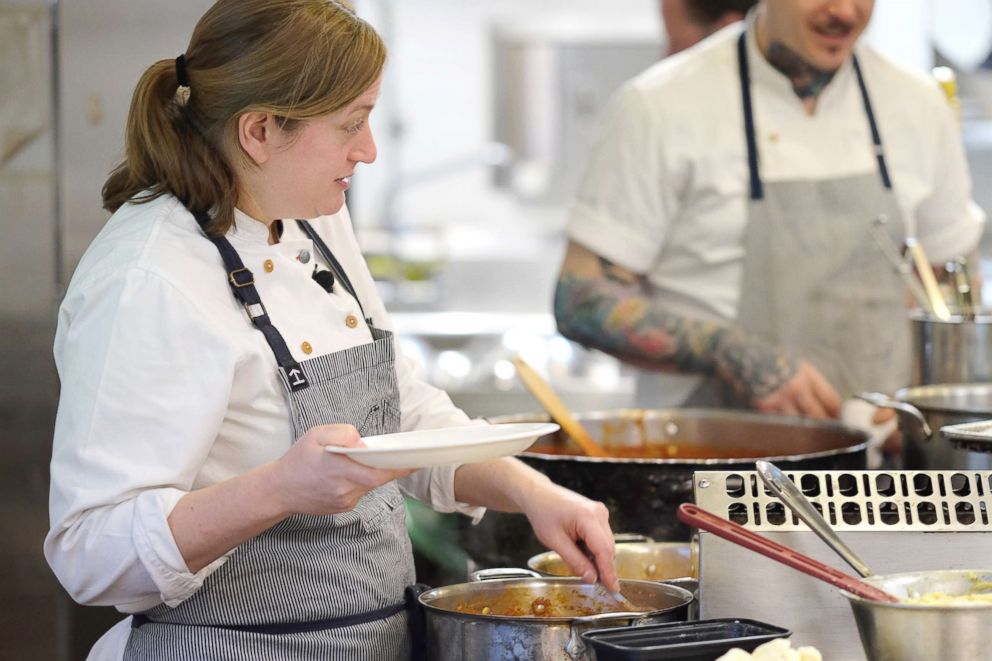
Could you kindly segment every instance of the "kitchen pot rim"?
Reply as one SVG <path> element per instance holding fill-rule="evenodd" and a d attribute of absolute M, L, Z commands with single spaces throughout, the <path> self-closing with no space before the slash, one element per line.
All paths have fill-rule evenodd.
<path fill-rule="evenodd" d="M 552 460 L 566 458 L 570 460 L 594 463 L 652 464 L 691 465 L 711 465 L 715 466 L 738 465 L 744 466 L 763 460 L 778 463 L 794 462 L 800 460 L 823 458 L 839 454 L 845 454 L 857 452 L 863 450 L 867 447 L 867 440 L 841 448 L 798 454 L 776 455 L 766 455 L 742 458 L 650 458 L 620 457 L 592 457 L 585 455 L 558 454 L 524 451 L 521 456 Z"/>
<path fill-rule="evenodd" d="M 980 603 L 956 606 L 927 604 L 912 604 L 900 602 L 893 603 L 870 600 L 851 593 L 843 589 L 838 591 L 851 602 L 862 604 L 873 607 L 883 607 L 889 609 L 912 611 L 938 611 L 942 613 L 986 613 L 992 611 L 992 603 L 984 605 Z M 992 575 L 992 569 L 950 569 L 946 570 L 938 569 L 872 575 L 863 579 L 865 581 L 879 587 L 884 587 L 883 582 L 893 579 L 919 577 L 928 574 L 942 574 L 949 575 L 970 574 L 975 575 L 982 574 L 987 576 Z"/>
<path fill-rule="evenodd" d="M 949 326 L 960 326 L 974 323 L 979 324 L 987 324 L 992 323 L 992 310 L 983 307 L 978 310 L 975 315 L 966 317 L 959 314 L 953 314 L 947 319 L 939 319 L 934 317 L 925 311 L 919 309 L 909 310 L 909 317 L 912 321 L 921 322 L 934 325 Z"/>
<path fill-rule="evenodd" d="M 556 577 L 518 578 L 495 579 L 442 586 L 425 591 L 418 596 L 419 603 L 425 608 L 433 612 L 465 619 L 482 619 L 504 622 L 547 623 L 570 623 L 588 616 L 574 615 L 568 616 L 504 615 L 471 613 L 439 607 L 426 600 L 443 590 L 468 586 L 516 584 L 572 584 L 591 585 L 576 577 Z M 680 598 L 681 602 L 631 615 L 629 612 L 616 611 L 616 618 L 607 618 L 613 613 L 600 613 L 598 622 L 607 622 L 612 619 L 621 620 L 631 620 L 655 617 L 687 606 L 695 600 L 693 593 L 681 587 L 659 582 L 640 579 L 621 579 L 621 591 L 624 584 L 636 584 L 646 586 L 650 589 L 662 592 L 673 598 Z"/>
<path fill-rule="evenodd" d="M 934 404 L 921 402 L 926 400 L 930 397 L 937 399 L 935 395 L 929 394 L 942 389 L 954 391 L 969 391 L 973 394 L 992 394 L 992 382 L 980 382 L 978 383 L 947 383 L 918 385 L 901 388 L 895 392 L 894 397 L 896 401 L 911 404 L 922 412 L 948 414 L 987 415 L 992 419 L 992 406 L 975 406 L 968 408 L 961 406 L 951 406 L 945 403 Z"/>
<path fill-rule="evenodd" d="M 583 454 L 567 455 L 525 450 L 520 455 L 545 460 L 567 460 L 593 463 L 697 465 L 712 466 L 740 465 L 745 466 L 759 459 L 775 462 L 790 462 L 819 459 L 839 455 L 852 454 L 866 450 L 870 437 L 866 431 L 832 420 L 816 420 L 804 417 L 773 414 L 735 409 L 696 407 L 692 408 L 667 407 L 660 408 L 627 407 L 614 409 L 601 409 L 575 414 L 580 421 L 591 421 L 620 418 L 630 414 L 631 419 L 654 419 L 675 416 L 685 419 L 703 418 L 712 419 L 726 419 L 738 422 L 744 421 L 786 427 L 803 428 L 844 433 L 849 437 L 851 444 L 840 447 L 803 453 L 778 454 L 746 458 L 701 458 L 591 457 Z M 519 419 L 551 419 L 549 413 L 542 411 L 507 414 L 486 417 L 491 422 L 506 422 Z"/>

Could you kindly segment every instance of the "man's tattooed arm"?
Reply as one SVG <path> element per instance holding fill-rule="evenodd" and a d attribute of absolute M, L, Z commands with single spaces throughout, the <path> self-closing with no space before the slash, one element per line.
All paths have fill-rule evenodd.
<path fill-rule="evenodd" d="M 777 391 L 797 373 L 798 363 L 792 358 L 781 354 L 766 344 L 731 326 L 687 318 L 665 311 L 650 297 L 650 286 L 644 278 L 606 260 L 577 244 L 570 243 L 555 293 L 554 309 L 560 333 L 576 341 L 645 367 L 706 373 L 717 376 L 750 401 L 756 401 Z"/>

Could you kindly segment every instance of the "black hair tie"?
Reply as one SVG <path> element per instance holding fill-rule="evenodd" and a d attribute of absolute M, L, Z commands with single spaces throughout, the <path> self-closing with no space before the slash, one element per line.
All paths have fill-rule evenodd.
<path fill-rule="evenodd" d="M 185 56 L 182 54 L 175 59 L 175 67 L 177 82 L 178 84 L 175 95 L 175 100 L 180 107 L 185 107 L 190 97 L 190 88 L 186 66 Z"/>
<path fill-rule="evenodd" d="M 180 54 L 175 60 L 175 66 L 178 85 L 181 87 L 189 87 L 189 83 L 187 75 L 186 64 L 184 55 Z"/>

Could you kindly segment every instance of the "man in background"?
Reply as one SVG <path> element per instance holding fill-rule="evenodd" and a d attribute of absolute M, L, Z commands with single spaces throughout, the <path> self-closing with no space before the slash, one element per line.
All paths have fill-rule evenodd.
<path fill-rule="evenodd" d="M 667 37 L 667 48 L 666 55 L 672 55 L 688 48 L 724 27 L 743 19 L 757 0 L 661 0 L 660 7 L 663 24 Z"/>
<path fill-rule="evenodd" d="M 935 264 L 974 251 L 985 216 L 971 201 L 971 183 L 955 115 L 932 77 L 898 65 L 859 40 L 873 12 L 873 0 L 761 0 L 743 24 L 727 26 L 682 55 L 662 60 L 626 84 L 605 116 L 602 133 L 572 208 L 567 233 L 570 240 L 555 295 L 555 314 L 561 334 L 644 368 L 637 388 L 639 406 L 745 406 L 766 412 L 825 418 L 838 418 L 842 401 L 865 390 L 892 391 L 909 383 L 911 356 L 905 285 L 884 259 L 873 237 L 879 227 L 898 245 L 915 236 Z"/>

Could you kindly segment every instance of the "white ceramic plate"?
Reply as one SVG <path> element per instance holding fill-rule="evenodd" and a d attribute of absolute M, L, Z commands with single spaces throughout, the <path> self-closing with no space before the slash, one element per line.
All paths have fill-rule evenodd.
<path fill-rule="evenodd" d="M 507 423 L 484 426 L 463 426 L 363 437 L 366 447 L 326 446 L 325 451 L 346 455 L 359 462 L 372 467 L 393 469 L 418 468 L 437 465 L 471 463 L 519 453 L 526 449 L 541 436 L 558 431 L 559 425 L 552 423 Z"/>

